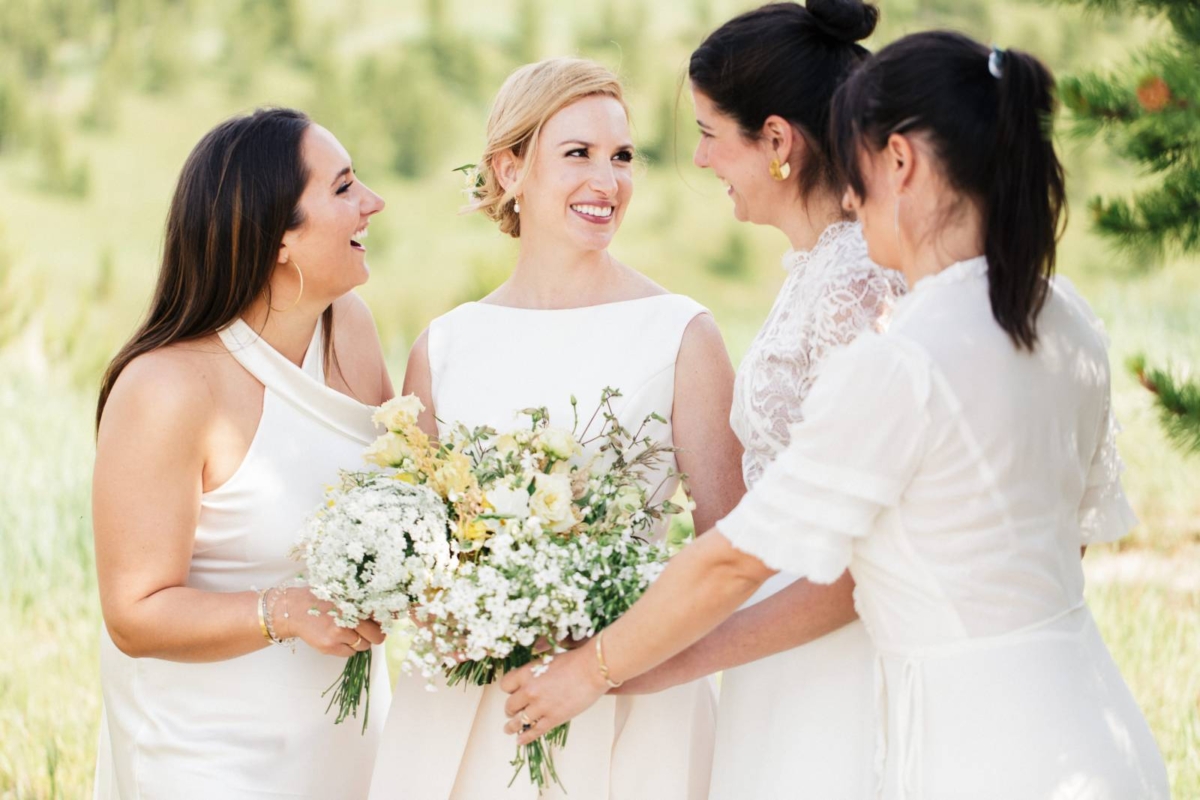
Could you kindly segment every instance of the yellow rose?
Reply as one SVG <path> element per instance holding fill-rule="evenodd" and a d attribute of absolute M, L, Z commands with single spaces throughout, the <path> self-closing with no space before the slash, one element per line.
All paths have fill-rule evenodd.
<path fill-rule="evenodd" d="M 496 439 L 495 445 L 496 449 L 501 456 L 506 456 L 517 451 L 519 447 L 516 437 L 511 434 L 503 434 Z"/>
<path fill-rule="evenodd" d="M 469 458 L 463 453 L 452 451 L 439 461 L 430 479 L 430 485 L 440 494 L 453 502 L 475 485 L 475 480 L 471 470 L 471 463 Z"/>
<path fill-rule="evenodd" d="M 377 438 L 364 454 L 365 461 L 383 467 L 398 467 L 414 455 L 403 437 L 389 431 L 389 432 Z"/>
<path fill-rule="evenodd" d="M 535 478 L 535 490 L 529 501 L 529 512 L 540 520 L 547 529 L 554 533 L 564 533 L 578 522 L 572 500 L 571 482 L 566 475 L 554 475 L 538 474 Z"/>
<path fill-rule="evenodd" d="M 482 521 L 475 519 L 472 520 L 460 519 L 457 524 L 457 534 L 458 538 L 466 541 L 481 541 L 489 537 L 491 532 L 488 528 Z"/>
<path fill-rule="evenodd" d="M 371 418 L 375 423 L 383 425 L 390 431 L 400 431 L 407 425 L 416 424 L 419 414 L 426 409 L 418 397 L 410 394 L 393 398 L 377 409 Z"/>

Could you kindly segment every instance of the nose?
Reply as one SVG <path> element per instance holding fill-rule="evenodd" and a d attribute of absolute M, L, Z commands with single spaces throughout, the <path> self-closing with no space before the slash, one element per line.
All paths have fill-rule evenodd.
<path fill-rule="evenodd" d="M 372 190 L 366 187 L 366 196 L 363 202 L 363 212 L 365 216 L 370 216 L 378 213 L 384 209 L 386 204 L 383 198 Z"/>
<path fill-rule="evenodd" d="M 588 186 L 598 193 L 608 196 L 616 194 L 618 187 L 617 177 L 614 168 L 610 162 L 602 160 L 598 162 L 596 167 L 592 170 Z"/>
<path fill-rule="evenodd" d="M 693 156 L 693 164 L 699 168 L 708 168 L 709 164 L 707 150 L 707 141 L 702 137 L 697 143 Z"/>

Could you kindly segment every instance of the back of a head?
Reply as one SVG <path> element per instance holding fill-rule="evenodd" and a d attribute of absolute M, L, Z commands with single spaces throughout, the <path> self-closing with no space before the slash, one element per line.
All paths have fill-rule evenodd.
<path fill-rule="evenodd" d="M 983 211 L 985 252 L 988 261 L 990 298 L 993 316 L 1017 346 L 1032 350 L 1036 343 L 1036 320 L 1048 292 L 1047 281 L 1054 269 L 1056 245 L 1065 204 L 1064 174 L 1051 140 L 1052 116 L 1056 106 L 1053 75 L 1035 57 L 1017 50 L 997 51 L 954 31 L 931 31 L 905 36 L 876 53 L 845 82 L 834 101 L 832 128 L 836 161 L 850 187 L 861 197 L 867 196 L 859 159 L 861 152 L 880 152 L 892 134 L 921 134 L 927 136 L 949 189 L 977 202 Z"/>
<path fill-rule="evenodd" d="M 861 0 L 809 0 L 805 7 L 792 2 L 772 3 L 737 16 L 711 33 L 691 55 L 688 75 L 694 88 L 710 99 L 720 112 L 736 120 L 744 136 L 755 140 L 768 116 L 779 115 L 801 131 L 813 156 L 805 162 L 800 175 L 800 189 L 805 194 L 820 186 L 834 186 L 836 178 L 827 128 L 832 98 L 845 77 L 869 54 L 858 42 L 872 34 L 878 17 L 878 8 Z"/>
<path fill-rule="evenodd" d="M 110 390 L 124 367 L 137 356 L 172 343 L 198 338 L 215 332 L 239 317 L 254 300 L 267 292 L 284 232 L 302 224 L 298 204 L 309 176 L 302 154 L 302 139 L 311 122 L 304 113 L 287 108 L 272 108 L 229 119 L 210 130 L 190 152 L 176 185 L 167 217 L 163 256 L 152 301 L 145 321 L 111 362 L 102 381 L 97 414 L 97 425 Z"/>
<path fill-rule="evenodd" d="M 497 94 L 487 124 L 487 141 L 483 155 L 477 167 L 480 184 L 475 190 L 471 209 L 480 211 L 496 221 L 501 231 L 515 237 L 520 236 L 520 219 L 513 206 L 518 187 L 532 164 L 540 131 L 547 121 L 562 109 L 583 98 L 599 95 L 610 96 L 625 106 L 622 86 L 616 75 L 604 66 L 590 60 L 574 58 L 552 58 L 520 67 L 507 78 Z M 507 191 L 500 183 L 493 169 L 493 160 L 500 152 L 510 151 L 524 159 L 525 170 Z"/>

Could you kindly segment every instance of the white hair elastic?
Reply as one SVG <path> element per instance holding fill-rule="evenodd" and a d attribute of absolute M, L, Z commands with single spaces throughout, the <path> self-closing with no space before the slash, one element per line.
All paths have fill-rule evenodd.
<path fill-rule="evenodd" d="M 1003 72 L 1005 52 L 994 45 L 988 58 L 988 68 L 990 73 L 994 78 L 999 79 L 1003 77 Z"/>

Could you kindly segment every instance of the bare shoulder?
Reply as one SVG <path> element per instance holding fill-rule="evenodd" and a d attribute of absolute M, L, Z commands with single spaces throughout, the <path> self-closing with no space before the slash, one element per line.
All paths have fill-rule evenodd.
<path fill-rule="evenodd" d="M 702 360 L 715 357 L 728 358 L 723 336 L 711 312 L 704 311 L 695 315 L 686 327 L 680 347 L 679 359 L 694 358 Z"/>
<path fill-rule="evenodd" d="M 105 406 L 102 428 L 135 425 L 141 428 L 153 428 L 159 425 L 171 426 L 178 434 L 202 428 L 212 416 L 215 406 L 214 387 L 223 384 L 221 372 L 229 369 L 233 360 L 213 336 L 193 342 L 178 343 L 154 350 L 136 357 L 124 368 L 114 384 Z"/>

